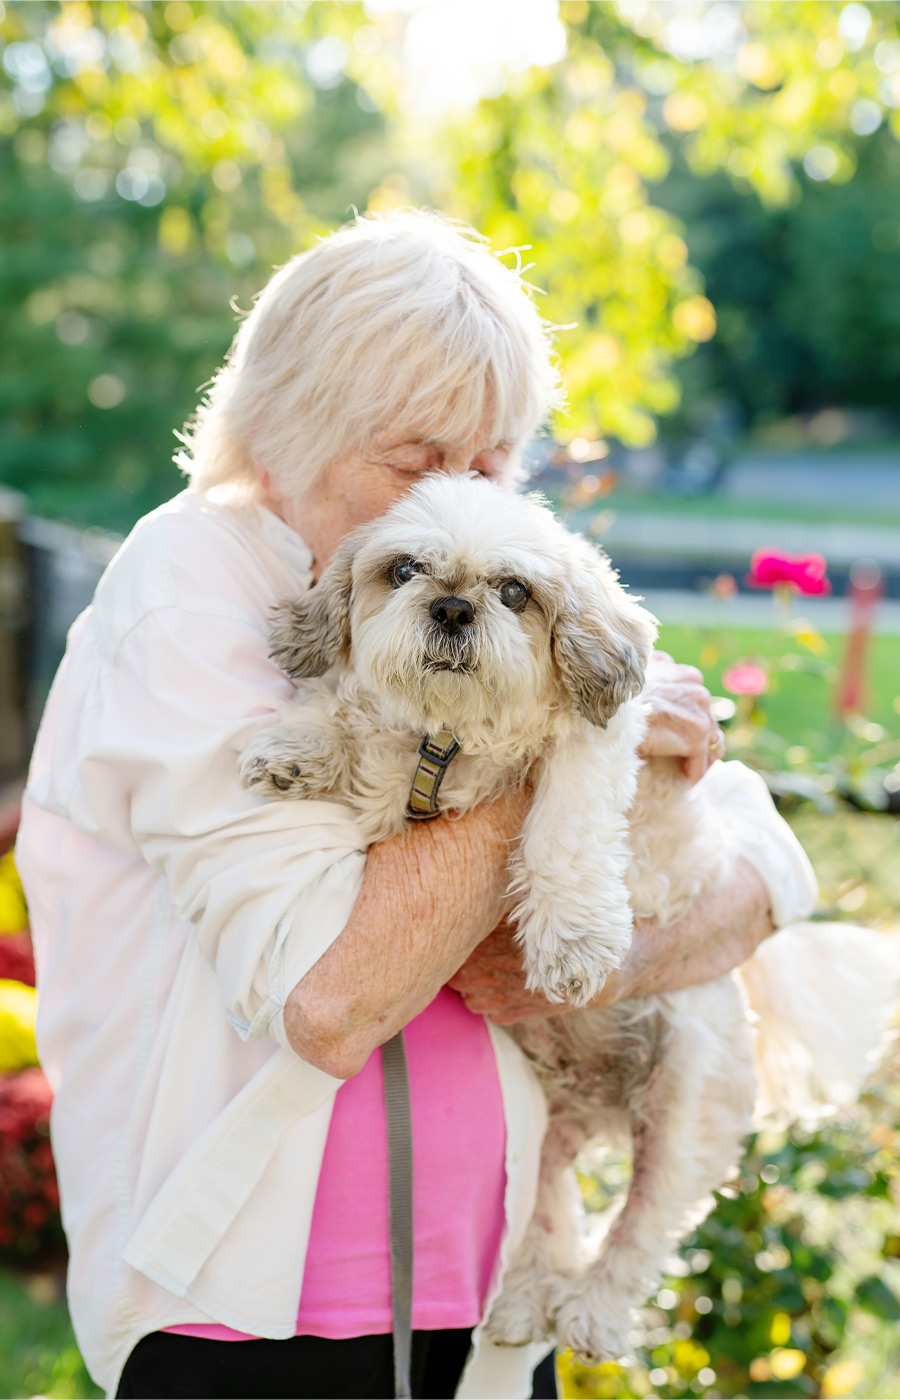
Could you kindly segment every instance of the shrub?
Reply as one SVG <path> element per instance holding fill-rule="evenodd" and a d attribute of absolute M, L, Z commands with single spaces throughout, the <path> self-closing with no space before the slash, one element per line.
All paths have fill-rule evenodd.
<path fill-rule="evenodd" d="M 49 1136 L 49 1119 L 53 1095 L 48 1080 L 38 1067 L 29 1067 L 18 1073 L 0 1077 L 0 1263 L 35 1264 L 63 1254 L 64 1240 L 59 1214 L 59 1196 Z"/>

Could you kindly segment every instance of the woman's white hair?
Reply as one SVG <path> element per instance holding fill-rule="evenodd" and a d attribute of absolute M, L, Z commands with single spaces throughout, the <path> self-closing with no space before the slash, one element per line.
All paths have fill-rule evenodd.
<path fill-rule="evenodd" d="M 282 494 L 300 496 L 330 462 L 346 452 L 364 452 L 376 437 L 389 430 L 396 441 L 424 441 L 450 445 L 484 438 L 478 446 L 524 445 L 561 400 L 548 331 L 517 271 L 503 264 L 477 232 L 435 213 L 413 209 L 358 217 L 276 272 L 241 325 L 224 364 L 185 431 L 176 460 L 201 492 L 223 486 L 242 491 L 255 486 L 254 462 L 267 471 Z M 510 472 L 519 453 L 511 452 Z"/>

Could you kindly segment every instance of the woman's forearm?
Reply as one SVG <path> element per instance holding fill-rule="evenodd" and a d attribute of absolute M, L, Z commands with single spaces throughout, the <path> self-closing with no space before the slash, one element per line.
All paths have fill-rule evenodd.
<path fill-rule="evenodd" d="M 595 1003 L 602 1006 L 624 998 L 677 990 L 724 975 L 752 955 L 759 944 L 774 931 L 767 889 L 754 867 L 740 858 L 730 879 L 699 897 L 679 922 L 664 928 L 650 920 L 636 925 L 632 946 L 623 966 L 611 975 Z"/>
<path fill-rule="evenodd" d="M 522 794 L 513 794 L 452 822 L 442 819 L 418 826 L 370 848 L 362 887 L 350 919 L 339 937 L 289 994 L 283 1021 L 289 1041 L 298 1055 L 340 1079 L 357 1073 L 373 1050 L 423 1010 L 502 917 L 508 877 L 509 842 L 518 835 L 528 802 Z"/>
<path fill-rule="evenodd" d="M 594 1005 L 607 1005 L 624 998 L 676 990 L 721 976 L 750 957 L 761 941 L 773 931 L 768 892 L 757 871 L 741 858 L 731 879 L 699 898 L 680 921 L 664 928 L 652 921 L 636 922 L 631 949 L 621 968 L 612 973 Z M 511 928 L 503 926 L 484 940 L 449 984 L 463 995 L 470 1010 L 485 1015 L 501 1025 L 527 1017 L 564 1013 L 569 1008 L 525 991 L 521 952 Z"/>

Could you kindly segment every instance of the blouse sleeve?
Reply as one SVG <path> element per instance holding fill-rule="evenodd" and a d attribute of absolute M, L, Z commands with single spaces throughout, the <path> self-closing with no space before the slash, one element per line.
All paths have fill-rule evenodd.
<path fill-rule="evenodd" d="M 357 897 L 364 872 L 366 842 L 348 807 L 327 801 L 267 801 L 242 788 L 237 759 L 256 729 L 271 722 L 276 707 L 290 692 L 290 685 L 268 658 L 264 632 L 233 616 L 195 615 L 178 607 L 149 612 L 125 637 L 82 696 L 70 694 L 60 706 L 53 750 L 68 747 L 78 753 L 73 791 L 56 797 L 75 824 L 113 847 L 139 854 L 165 881 L 171 908 L 194 927 L 199 945 L 218 977 L 229 1019 L 243 1039 L 270 1035 L 287 1047 L 282 1018 L 285 997 L 343 929 Z M 64 756 L 56 771 L 73 771 Z"/>
<path fill-rule="evenodd" d="M 773 919 L 777 929 L 809 917 L 815 906 L 818 890 L 813 868 L 797 837 L 776 810 L 763 779 L 740 762 L 715 763 L 694 790 L 698 795 L 702 792 L 716 806 L 725 838 L 735 851 L 755 868 L 768 889 Z"/>

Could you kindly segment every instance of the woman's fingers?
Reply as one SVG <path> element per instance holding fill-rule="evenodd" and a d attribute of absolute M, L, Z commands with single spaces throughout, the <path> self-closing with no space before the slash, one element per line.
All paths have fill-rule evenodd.
<path fill-rule="evenodd" d="M 504 921 L 479 945 L 450 981 L 448 985 L 462 997 L 469 1010 L 476 1014 L 484 1015 L 498 1024 L 508 1024 L 527 1016 L 543 1016 L 560 1009 L 540 995 L 533 995 L 525 990 L 525 978 L 521 951 L 515 939 L 513 927 Z"/>
<path fill-rule="evenodd" d="M 676 663 L 665 653 L 653 653 L 643 693 L 649 725 L 640 751 L 644 757 L 679 757 L 683 759 L 685 775 L 692 785 L 700 779 L 713 761 L 724 753 L 724 739 L 711 711 L 711 698 L 703 682 L 702 674 L 695 667 Z"/>

